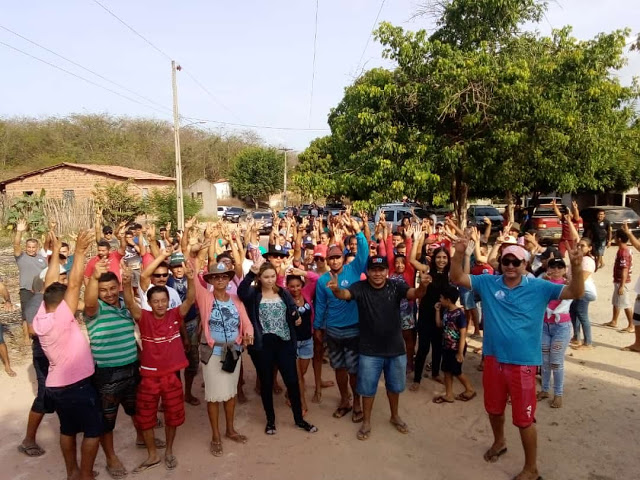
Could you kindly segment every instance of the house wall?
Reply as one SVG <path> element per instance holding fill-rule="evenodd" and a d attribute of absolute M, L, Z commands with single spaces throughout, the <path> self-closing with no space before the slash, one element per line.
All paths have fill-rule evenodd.
<path fill-rule="evenodd" d="M 117 182 L 122 182 L 123 180 L 109 177 L 93 171 L 87 171 L 66 167 L 56 169 L 23 178 L 6 184 L 6 197 L 22 196 L 26 192 L 32 192 L 37 195 L 44 188 L 48 199 L 63 199 L 66 191 L 68 196 L 73 192 L 74 199 L 82 199 L 91 198 L 96 183 Z M 152 188 L 164 188 L 174 186 L 174 181 L 144 180 L 138 180 L 130 188 L 131 192 L 141 196 L 151 192 Z"/>
<path fill-rule="evenodd" d="M 217 216 L 217 190 L 214 184 L 204 179 L 200 179 L 186 189 L 186 194 L 195 199 L 201 198 L 203 203 L 202 208 L 199 213 L 208 216 Z"/>
<path fill-rule="evenodd" d="M 214 184 L 216 192 L 216 198 L 219 200 L 231 198 L 231 188 L 229 182 L 220 182 Z"/>

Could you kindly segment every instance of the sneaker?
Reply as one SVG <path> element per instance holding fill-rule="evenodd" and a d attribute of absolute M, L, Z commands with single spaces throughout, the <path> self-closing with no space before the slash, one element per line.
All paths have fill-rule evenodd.
<path fill-rule="evenodd" d="M 304 420 L 303 420 L 299 422 L 296 422 L 296 426 L 299 428 L 304 430 L 309 433 L 314 433 L 318 431 L 318 428 Z"/>

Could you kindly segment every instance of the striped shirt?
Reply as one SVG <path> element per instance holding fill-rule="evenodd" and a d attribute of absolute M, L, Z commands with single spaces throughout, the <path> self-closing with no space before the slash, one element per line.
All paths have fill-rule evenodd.
<path fill-rule="evenodd" d="M 119 299 L 119 307 L 112 306 L 100 300 L 97 314 L 91 317 L 85 317 L 90 341 L 90 345 L 94 360 L 98 367 L 117 367 L 130 364 L 138 360 L 137 347 L 134 332 L 134 322 L 122 299 Z"/>

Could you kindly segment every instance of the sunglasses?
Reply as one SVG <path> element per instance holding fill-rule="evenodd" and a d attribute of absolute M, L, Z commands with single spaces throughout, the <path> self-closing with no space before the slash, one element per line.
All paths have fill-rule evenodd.
<path fill-rule="evenodd" d="M 211 275 L 211 277 L 214 281 L 221 280 L 225 280 L 229 278 L 229 275 L 225 274 L 213 274 L 215 275 Z"/>
<path fill-rule="evenodd" d="M 114 233 L 112 232 L 104 232 L 104 235 L 111 235 Z"/>
<path fill-rule="evenodd" d="M 167 278 L 169 275 L 169 273 L 165 273 L 161 274 L 159 273 L 155 273 L 151 275 L 155 278 Z"/>
<path fill-rule="evenodd" d="M 326 261 L 326 258 L 322 257 L 315 257 L 315 260 L 318 261 L 322 262 Z"/>
<path fill-rule="evenodd" d="M 501 261 L 501 265 L 504 266 L 512 266 L 517 268 L 518 267 L 522 264 L 522 260 L 516 258 L 512 259 L 508 258 L 502 258 Z"/>
<path fill-rule="evenodd" d="M 550 269 L 562 269 L 566 268 L 566 264 L 564 262 L 552 261 L 553 262 L 549 262 L 548 267 Z"/>

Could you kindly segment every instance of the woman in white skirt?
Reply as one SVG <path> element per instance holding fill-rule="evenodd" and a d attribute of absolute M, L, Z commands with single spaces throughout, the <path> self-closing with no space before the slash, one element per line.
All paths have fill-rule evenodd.
<path fill-rule="evenodd" d="M 247 437 L 238 433 L 234 427 L 235 400 L 241 363 L 240 353 L 243 346 L 252 345 L 254 331 L 244 306 L 237 296 L 228 292 L 227 287 L 231 279 L 235 274 L 233 267 L 222 262 L 211 265 L 208 272 L 199 275 L 196 283 L 196 300 L 200 313 L 203 335 L 200 344 L 200 356 L 203 363 L 203 375 L 205 386 L 205 397 L 212 433 L 210 452 L 215 456 L 221 456 L 223 452 L 219 426 L 219 408 L 221 402 L 224 406 L 226 425 L 225 437 L 238 443 L 247 443 Z M 227 349 L 236 350 L 238 360 L 232 373 L 222 369 L 223 363 Z M 207 284 L 213 285 L 213 292 L 208 291 Z"/>

